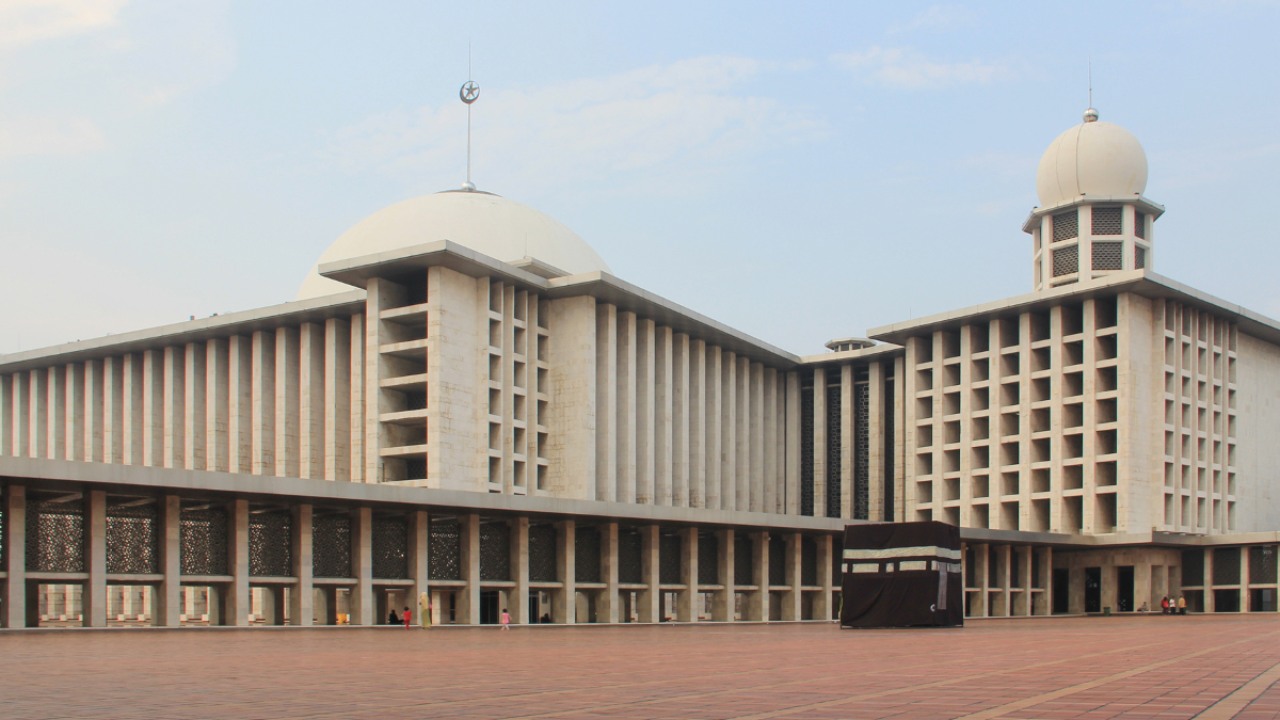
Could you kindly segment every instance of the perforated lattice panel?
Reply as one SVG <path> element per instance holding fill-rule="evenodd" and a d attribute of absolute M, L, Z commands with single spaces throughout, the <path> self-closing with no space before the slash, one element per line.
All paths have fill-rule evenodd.
<path fill-rule="evenodd" d="M 1053 243 L 1078 237 L 1079 233 L 1079 224 L 1077 211 L 1073 211 L 1055 214 L 1052 219 L 1052 224 L 1053 228 L 1052 237 Z"/>
<path fill-rule="evenodd" d="M 842 427 L 842 402 L 843 396 L 841 384 L 837 383 L 827 385 L 827 414 L 826 423 L 827 431 L 826 444 L 827 448 L 825 488 L 825 513 L 827 517 L 837 518 L 841 516 L 842 506 Z"/>
<path fill-rule="evenodd" d="M 26 565 L 28 570 L 43 572 L 85 572 L 85 556 L 84 502 L 79 500 L 58 503 L 31 498 L 27 505 Z"/>
<path fill-rule="evenodd" d="M 1122 207 L 1094 207 L 1092 215 L 1092 235 L 1120 235 L 1122 228 Z"/>
<path fill-rule="evenodd" d="M 809 537 L 803 537 L 801 541 L 801 581 L 803 585 L 811 586 L 818 584 L 818 554 L 816 541 Z"/>
<path fill-rule="evenodd" d="M 317 577 L 344 578 L 353 576 L 351 550 L 351 518 L 346 512 L 335 512 L 315 515 L 313 522 L 313 575 Z"/>
<path fill-rule="evenodd" d="M 1134 265 L 1135 269 L 1146 269 L 1146 249 L 1141 247 L 1135 247 L 1135 263 Z"/>
<path fill-rule="evenodd" d="M 511 579 L 510 566 L 510 527 L 505 521 L 483 522 L 480 529 L 480 580 L 490 580 L 505 581 Z"/>
<path fill-rule="evenodd" d="M 1135 214 L 1135 236 L 1141 239 L 1146 239 L 1146 226 L 1147 214 L 1139 212 Z"/>
<path fill-rule="evenodd" d="M 460 526 L 456 518 L 432 518 L 429 523 L 429 578 L 439 580 L 461 580 L 461 537 Z"/>
<path fill-rule="evenodd" d="M 720 584 L 719 569 L 719 538 L 715 533 L 703 532 L 698 535 L 698 582 L 702 584 L 715 585 Z"/>
<path fill-rule="evenodd" d="M 1249 573 L 1250 583 L 1254 585 L 1265 584 L 1277 584 L 1277 548 L 1273 545 L 1250 547 L 1250 569 Z"/>
<path fill-rule="evenodd" d="M 227 551 L 228 547 L 228 521 L 226 509 L 220 508 L 205 508 L 201 509 L 184 509 L 181 513 L 180 527 L 181 541 L 180 563 L 183 575 L 228 575 Z"/>
<path fill-rule="evenodd" d="M 769 542 L 769 585 L 787 585 L 786 566 L 786 541 L 780 537 L 770 537 Z"/>
<path fill-rule="evenodd" d="M 1092 246 L 1092 269 L 1097 270 L 1121 270 L 1123 265 L 1123 242 L 1095 242 Z"/>
<path fill-rule="evenodd" d="M 601 551 L 600 532 L 598 528 L 591 526 L 578 526 L 575 532 L 575 580 L 582 582 L 601 582 Z"/>
<path fill-rule="evenodd" d="M 677 534 L 661 534 L 660 539 L 660 558 L 659 575 L 661 584 L 681 584 L 683 580 L 682 545 L 681 537 Z"/>
<path fill-rule="evenodd" d="M 1213 584 L 1218 585 L 1234 585 L 1239 584 L 1241 576 L 1241 553 L 1239 548 L 1218 548 L 1213 550 Z"/>
<path fill-rule="evenodd" d="M 557 532 L 555 526 L 548 524 L 531 524 L 529 528 L 529 579 L 533 582 L 555 582 L 557 578 L 556 568 L 557 546 Z"/>
<path fill-rule="evenodd" d="M 1182 551 L 1182 570 L 1181 577 L 1183 585 L 1192 586 L 1202 586 L 1204 582 L 1204 574 L 1203 553 L 1201 549 Z"/>
<path fill-rule="evenodd" d="M 742 534 L 736 534 L 734 541 L 734 582 L 739 585 L 753 585 L 755 582 L 753 568 L 753 542 L 749 536 Z"/>
<path fill-rule="evenodd" d="M 808 383 L 801 386 L 800 411 L 800 510 L 802 515 L 810 516 L 814 515 L 814 398 L 813 375 L 811 371 L 807 375 Z"/>
<path fill-rule="evenodd" d="M 853 518 L 865 520 L 869 518 L 869 459 L 870 437 L 869 396 L 869 382 L 861 381 L 854 385 L 854 441 L 855 447 L 854 468 Z"/>
<path fill-rule="evenodd" d="M 643 540 L 639 531 L 634 528 L 619 527 L 619 538 L 618 558 L 619 566 L 619 583 L 639 584 L 643 582 L 643 574 L 642 555 Z"/>
<path fill-rule="evenodd" d="M 249 567 L 251 576 L 265 577 L 292 576 L 291 515 L 288 511 L 273 510 L 260 512 L 251 512 L 249 519 Z"/>
<path fill-rule="evenodd" d="M 1078 272 L 1079 266 L 1078 257 L 1079 253 L 1077 245 L 1064 248 L 1054 250 L 1052 256 L 1052 273 L 1054 277 L 1058 277 L 1073 274 Z"/>
<path fill-rule="evenodd" d="M 108 504 L 106 519 L 106 568 L 108 573 L 119 574 L 150 574 L 159 572 L 159 531 L 158 508 L 153 502 L 138 505 L 135 500 Z"/>
<path fill-rule="evenodd" d="M 374 577 L 392 579 L 409 579 L 409 528 L 408 519 L 402 515 L 374 516 L 372 530 L 372 568 Z"/>

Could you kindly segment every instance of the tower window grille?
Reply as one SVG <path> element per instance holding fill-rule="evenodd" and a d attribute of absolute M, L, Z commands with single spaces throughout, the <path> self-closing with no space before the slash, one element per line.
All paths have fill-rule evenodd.
<path fill-rule="evenodd" d="M 841 517 L 842 505 L 842 461 L 843 447 L 842 420 L 842 387 L 839 379 L 840 375 L 836 373 L 836 380 L 827 386 L 827 423 L 826 500 L 825 513 L 827 517 L 836 518 Z"/>
<path fill-rule="evenodd" d="M 1137 238 L 1142 239 L 1146 239 L 1146 226 L 1147 214 L 1140 212 L 1135 212 L 1135 229 L 1134 233 Z"/>
<path fill-rule="evenodd" d="M 250 515 L 249 530 L 249 563 L 251 576 L 292 576 L 291 531 L 291 513 L 277 510 L 254 513 Z"/>
<path fill-rule="evenodd" d="M 133 500 L 108 504 L 106 519 L 106 567 L 109 574 L 146 574 L 159 572 L 159 527 L 157 507 L 153 502 Z"/>
<path fill-rule="evenodd" d="M 800 515 L 812 516 L 814 512 L 814 396 L 813 374 L 809 371 L 802 382 L 800 404 Z"/>
<path fill-rule="evenodd" d="M 535 582 L 552 582 L 556 581 L 557 532 L 555 526 L 548 524 L 534 524 L 529 527 L 529 580 Z"/>
<path fill-rule="evenodd" d="M 639 584 L 643 582 L 643 550 L 643 539 L 640 532 L 634 528 L 628 527 L 619 527 L 619 582 L 630 584 Z"/>
<path fill-rule="evenodd" d="M 661 584 L 672 585 L 683 583 L 682 540 L 679 534 L 674 533 L 665 533 L 660 536 L 660 564 L 659 575 Z"/>
<path fill-rule="evenodd" d="M 1134 265 L 1135 269 L 1146 269 L 1146 256 L 1147 252 L 1145 248 L 1139 246 L 1135 248 L 1134 254 L 1135 261 Z"/>
<path fill-rule="evenodd" d="M 751 538 L 744 534 L 735 534 L 734 541 L 734 580 L 737 585 L 751 585 L 755 584 L 753 568 L 753 543 Z"/>
<path fill-rule="evenodd" d="M 1057 249 L 1053 251 L 1052 259 L 1053 265 L 1053 275 L 1055 278 L 1077 273 L 1079 269 L 1079 259 L 1078 261 L 1079 250 L 1077 246 Z"/>
<path fill-rule="evenodd" d="M 482 522 L 480 530 L 480 580 L 506 581 L 511 579 L 510 564 L 510 528 L 507 521 Z"/>
<path fill-rule="evenodd" d="M 1052 238 L 1053 242 L 1058 242 L 1075 238 L 1079 236 L 1079 227 L 1078 214 L 1076 210 L 1055 214 L 1052 218 L 1052 224 L 1053 230 Z"/>
<path fill-rule="evenodd" d="M 429 567 L 429 578 L 435 580 L 461 580 L 461 528 L 456 518 L 432 518 L 429 522 L 429 545 L 428 549 Z"/>
<path fill-rule="evenodd" d="M 575 533 L 575 579 L 580 582 L 601 582 L 601 544 L 600 531 L 597 527 L 589 526 L 578 526 Z"/>
<path fill-rule="evenodd" d="M 855 374 L 854 397 L 854 441 L 855 445 L 853 515 L 855 519 L 869 519 L 869 452 L 870 444 L 869 385 L 866 368 L 861 368 Z"/>
<path fill-rule="evenodd" d="M 27 570 L 46 572 L 85 572 L 85 510 L 83 501 L 55 502 L 31 498 L 28 503 L 26 553 Z"/>
<path fill-rule="evenodd" d="M 715 585 L 720 584 L 719 569 L 719 536 L 712 532 L 701 532 L 698 537 L 698 584 Z"/>
<path fill-rule="evenodd" d="M 1092 270 L 1121 270 L 1123 265 L 1123 242 L 1095 242 L 1092 246 Z"/>
<path fill-rule="evenodd" d="M 373 517 L 372 534 L 372 569 L 374 578 L 405 579 L 409 578 L 409 568 L 408 549 L 410 538 L 408 519 L 402 515 L 394 515 L 378 516 Z"/>
<path fill-rule="evenodd" d="M 1094 207 L 1093 212 L 1093 225 L 1092 229 L 1094 235 L 1120 235 L 1122 209 L 1117 207 Z"/>
<path fill-rule="evenodd" d="M 224 508 L 205 508 L 201 509 L 182 509 L 180 524 L 181 547 L 180 560 L 182 575 L 227 575 L 228 518 Z"/>

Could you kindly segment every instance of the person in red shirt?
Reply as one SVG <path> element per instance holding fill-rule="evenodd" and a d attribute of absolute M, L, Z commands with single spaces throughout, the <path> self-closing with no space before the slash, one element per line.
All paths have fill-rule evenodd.
<path fill-rule="evenodd" d="M 403 613 L 402 617 L 405 629 L 410 629 L 411 625 L 411 612 L 408 606 L 404 606 Z"/>

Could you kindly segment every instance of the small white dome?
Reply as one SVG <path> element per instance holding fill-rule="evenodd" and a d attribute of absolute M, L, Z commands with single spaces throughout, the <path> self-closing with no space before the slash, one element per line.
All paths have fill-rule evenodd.
<path fill-rule="evenodd" d="M 297 299 L 306 299 L 351 290 L 349 286 L 319 275 L 317 269 L 321 264 L 443 240 L 449 240 L 501 261 L 510 262 L 530 257 L 571 274 L 609 270 L 608 266 L 588 244 L 561 223 L 531 208 L 490 193 L 463 190 L 442 192 L 403 201 L 376 212 L 349 229 L 325 250 L 300 287 Z"/>
<path fill-rule="evenodd" d="M 1041 159 L 1037 175 L 1037 190 L 1041 207 L 1052 207 L 1075 200 L 1082 196 L 1119 198 L 1141 195 L 1146 187 L 1148 168 L 1145 152 L 1136 137 L 1119 125 L 1096 120 L 1097 112 L 1091 109 L 1086 113 L 1084 122 L 1062 133 L 1048 147 Z"/>

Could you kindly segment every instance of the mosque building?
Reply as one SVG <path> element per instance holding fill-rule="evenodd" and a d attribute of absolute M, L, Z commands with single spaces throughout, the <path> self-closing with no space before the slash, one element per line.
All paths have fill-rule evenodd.
<path fill-rule="evenodd" d="M 1276 611 L 1280 500 L 1273 491 L 1280 447 L 1280 323 L 1155 274 L 1155 224 L 1165 209 L 1144 196 L 1148 162 L 1135 136 L 1089 111 L 1046 150 L 1036 179 L 1039 203 L 1023 225 L 1033 251 L 1031 293 L 873 329 L 869 337 L 832 341 L 829 353 L 798 357 L 619 279 L 582 238 L 538 211 L 470 186 L 397 203 L 354 225 L 320 256 L 294 302 L 0 357 L 0 620 L 6 628 L 67 624 L 375 624 L 403 605 L 439 624 L 489 624 L 507 607 L 516 623 L 831 620 L 839 604 L 840 532 L 851 523 L 939 520 L 961 527 L 967 618 L 1158 609 L 1163 596 L 1184 596 L 1193 612 Z"/>

